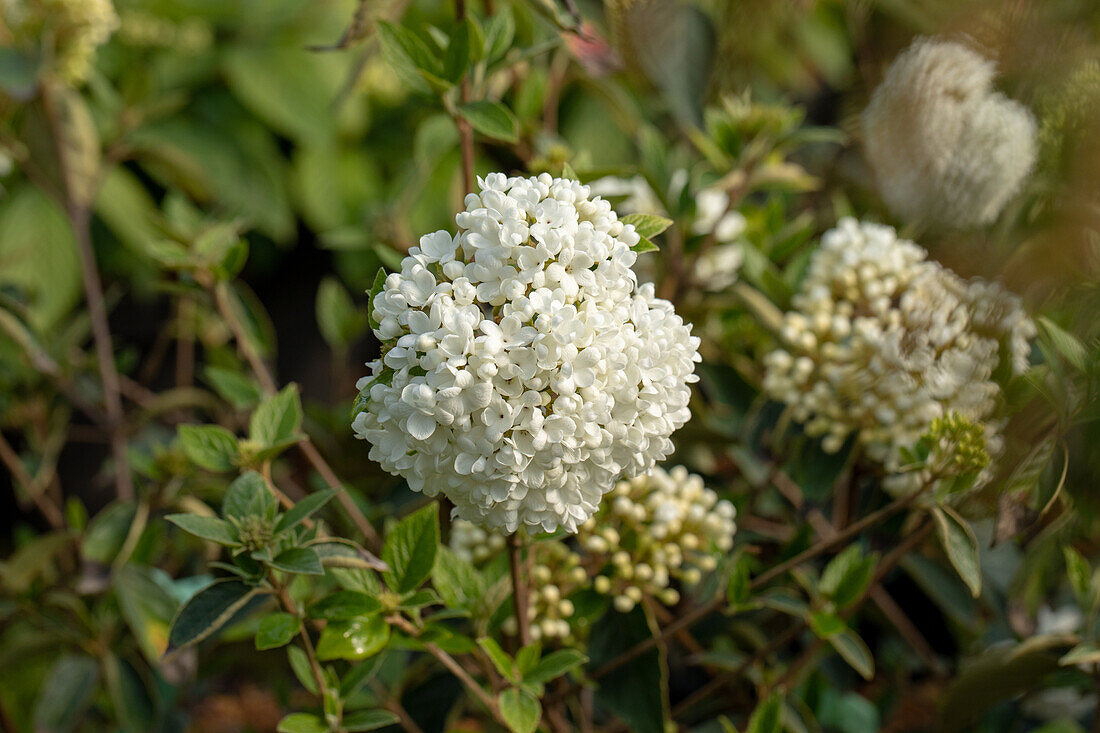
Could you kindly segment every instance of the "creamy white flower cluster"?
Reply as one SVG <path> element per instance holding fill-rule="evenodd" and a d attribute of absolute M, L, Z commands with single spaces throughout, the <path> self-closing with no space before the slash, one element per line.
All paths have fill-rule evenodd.
<path fill-rule="evenodd" d="M 835 452 L 853 432 L 872 459 L 883 463 L 889 474 L 888 488 L 901 492 L 921 484 L 920 475 L 898 473 L 902 467 L 901 449 L 913 446 L 935 420 L 952 412 L 985 426 L 988 455 L 995 456 L 1001 449 L 1001 389 L 992 374 L 1006 360 L 1013 375 L 1026 371 L 1034 327 L 1017 297 L 997 285 L 979 280 L 966 281 L 927 257 L 927 252 L 913 242 L 898 239 L 891 227 L 845 219 L 823 237 L 782 329 L 785 346 L 766 355 L 764 389 L 769 395 L 792 406 L 794 419 L 804 423 L 808 434 L 822 437 L 825 451 Z"/>
<path fill-rule="evenodd" d="M 746 227 L 746 219 L 739 211 L 731 208 L 731 198 L 727 192 L 718 188 L 704 188 L 695 195 L 696 213 L 690 229 L 694 235 L 713 235 L 714 245 L 702 252 L 695 262 L 693 277 L 696 284 L 710 291 L 724 290 L 735 282 L 743 259 L 743 250 L 739 240 Z M 603 196 L 626 197 L 618 207 L 621 214 L 635 213 L 667 215 L 666 211 L 644 177 L 637 175 L 630 179 L 608 176 L 593 182 L 591 186 L 593 192 Z M 688 184 L 688 172 L 680 168 L 673 174 L 669 189 L 669 197 L 676 200 Z"/>
<path fill-rule="evenodd" d="M 917 40 L 893 62 L 862 116 L 865 153 L 885 202 L 896 215 L 914 221 L 942 226 L 969 227 L 991 223 L 1020 187 L 1036 159 L 1037 124 L 1028 109 L 992 89 L 995 64 L 961 44 L 925 38 Z"/>
<path fill-rule="evenodd" d="M 2 0 L 3 20 L 13 34 L 17 43 L 42 43 L 48 33 L 55 67 L 61 77 L 74 84 L 82 82 L 87 78 L 97 48 L 106 42 L 119 25 L 119 19 L 111 0 Z"/>
<path fill-rule="evenodd" d="M 618 219 L 607 201 L 589 196 L 589 189 L 578 182 L 550 177 L 512 178 L 494 173 L 479 181 L 481 192 L 466 196 L 466 210 L 457 215 L 458 235 L 442 231 L 424 236 L 370 304 L 384 352 L 358 386 L 367 399 L 353 426 L 357 436 L 372 443 L 370 456 L 389 472 L 404 476 L 413 490 L 446 495 L 455 505 L 455 515 L 486 527 L 514 531 L 521 525 L 573 532 L 595 512 L 602 497 L 621 476 L 642 474 L 672 451 L 670 435 L 690 418 L 688 403 L 699 341 L 667 301 L 656 298 L 652 285 L 638 286 L 633 270 L 639 234 Z"/>
<path fill-rule="evenodd" d="M 706 487 L 701 477 L 678 465 L 669 471 L 657 468 L 646 475 L 621 482 L 615 487 L 610 505 L 583 526 L 578 541 L 588 554 L 608 558 L 592 582 L 595 591 L 612 596 L 615 608 L 628 613 L 646 594 L 655 597 L 668 606 L 679 601 L 679 592 L 670 586 L 670 580 L 676 579 L 686 586 L 698 584 L 704 573 L 715 569 L 719 557 L 731 549 L 736 528 L 734 506 Z"/>
<path fill-rule="evenodd" d="M 587 588 L 610 597 L 616 609 L 626 613 L 647 595 L 670 607 L 679 601 L 679 592 L 673 585 L 674 580 L 687 587 L 700 582 L 703 573 L 715 569 L 719 557 L 731 549 L 736 528 L 734 506 L 705 487 L 702 478 L 679 466 L 667 471 L 659 467 L 642 476 L 618 483 L 599 513 L 579 527 L 576 549 L 561 541 L 535 542 L 529 546 L 534 556 L 528 612 L 534 637 L 568 639 L 584 634 L 584 619 L 575 618 L 571 595 Z M 452 524 L 451 546 L 457 556 L 480 564 L 503 551 L 504 539 L 461 520 Z"/>

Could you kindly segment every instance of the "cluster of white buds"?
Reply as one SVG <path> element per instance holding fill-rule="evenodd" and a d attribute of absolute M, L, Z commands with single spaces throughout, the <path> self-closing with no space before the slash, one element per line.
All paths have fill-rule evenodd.
<path fill-rule="evenodd" d="M 646 596 L 672 607 L 681 597 L 674 583 L 687 587 L 697 584 L 706 572 L 714 570 L 720 557 L 731 549 L 736 528 L 734 506 L 704 486 L 702 478 L 679 466 L 667 471 L 659 467 L 640 477 L 619 482 L 597 515 L 582 524 L 575 539 L 577 546 L 556 539 L 529 544 L 535 562 L 530 575 L 529 615 L 533 638 L 569 639 L 584 634 L 583 619 L 575 619 L 571 595 L 587 588 L 609 597 L 617 611 L 628 612 Z M 451 546 L 457 555 L 475 563 L 483 563 L 503 550 L 504 539 L 458 519 L 452 526 Z M 514 633 L 514 621 L 505 621 L 505 632 Z"/>
<path fill-rule="evenodd" d="M 669 584 L 674 579 L 689 587 L 697 584 L 705 573 L 715 569 L 719 557 L 732 547 L 736 512 L 731 502 L 718 499 L 716 492 L 706 488 L 701 477 L 690 473 L 681 465 L 668 471 L 658 468 L 648 474 L 618 483 L 605 507 L 582 528 L 578 541 L 587 553 L 602 560 L 597 566 L 600 570 L 593 580 L 593 588 L 600 593 L 610 595 L 618 611 L 628 612 L 645 596 L 652 596 L 666 605 L 673 605 L 679 601 L 679 592 Z"/>
<path fill-rule="evenodd" d="M 1037 124 L 1028 109 L 992 89 L 995 64 L 960 43 L 920 38 L 893 62 L 861 118 L 866 158 L 872 168 L 884 201 L 896 215 L 912 221 L 942 226 L 965 227 L 988 224 L 996 218 L 1031 170 L 1036 157 Z"/>
<path fill-rule="evenodd" d="M 490 173 L 466 199 L 466 210 L 457 214 L 458 235 L 440 231 L 422 238 L 370 303 L 383 353 L 358 385 L 364 402 L 353 423 L 356 436 L 373 444 L 369 455 L 387 471 L 405 477 L 411 489 L 433 496 L 441 492 L 455 503 L 455 515 L 485 527 L 514 531 L 521 525 L 573 532 L 595 512 L 603 495 L 623 476 L 641 474 L 672 452 L 671 434 L 691 417 L 688 406 L 699 342 L 668 301 L 656 298 L 652 284 L 639 285 L 632 270 L 640 237 L 632 225 L 621 223 L 607 201 L 590 197 L 587 186 L 544 174 L 536 178 L 513 178 Z"/>
<path fill-rule="evenodd" d="M 1018 298 L 993 283 L 965 280 L 927 258 L 927 252 L 912 242 L 898 239 L 893 228 L 846 219 L 824 235 L 784 324 L 781 336 L 787 345 L 765 356 L 764 391 L 791 406 L 793 419 L 804 423 L 807 434 L 823 437 L 823 449 L 835 453 L 853 432 L 871 459 L 881 462 L 893 476 L 886 486 L 897 491 L 911 490 L 920 477 L 902 473 L 902 449 L 914 445 L 936 419 L 952 413 L 984 426 L 987 453 L 994 457 L 1001 449 L 1002 391 L 993 374 L 1003 362 L 1014 375 L 1026 371 L 1034 329 Z"/>
<path fill-rule="evenodd" d="M 119 19 L 111 0 L 0 0 L 0 7 L 3 11 L 3 23 L 13 35 L 16 45 L 50 43 L 54 67 L 60 77 L 72 84 L 82 83 L 87 77 L 97 48 L 108 40 L 119 24 Z"/>

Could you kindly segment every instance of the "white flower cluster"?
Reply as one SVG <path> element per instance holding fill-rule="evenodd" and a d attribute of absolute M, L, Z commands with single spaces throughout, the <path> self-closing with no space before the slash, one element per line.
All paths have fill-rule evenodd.
<path fill-rule="evenodd" d="M 746 227 L 746 218 L 738 211 L 731 208 L 731 200 L 728 193 L 718 188 L 708 188 L 699 191 L 695 196 L 696 212 L 691 228 L 692 234 L 713 236 L 713 245 L 702 252 L 696 260 L 693 273 L 695 283 L 710 291 L 724 290 L 735 282 L 743 259 L 742 245 L 738 242 Z M 634 213 L 666 215 L 664 208 L 644 177 L 638 175 L 628 179 L 610 176 L 599 179 L 591 184 L 592 191 L 603 196 L 626 197 L 618 207 L 622 214 Z M 687 170 L 679 169 L 673 174 L 669 189 L 669 197 L 676 200 L 688 183 Z"/>
<path fill-rule="evenodd" d="M 1014 375 L 1026 371 L 1034 329 L 1018 298 L 993 283 L 965 280 L 931 260 L 920 246 L 898 238 L 891 227 L 845 219 L 823 236 L 800 290 L 792 300 L 794 310 L 786 314 L 782 337 L 787 346 L 767 354 L 764 388 L 769 395 L 792 406 L 794 419 L 804 423 L 808 435 L 823 436 L 823 449 L 836 452 L 853 432 L 872 459 L 881 462 L 892 475 L 887 487 L 897 491 L 909 490 L 921 477 L 897 472 L 902 468 L 901 449 L 913 446 L 935 419 L 953 413 L 985 426 L 988 455 L 997 455 L 1002 444 L 998 411 L 1003 393 L 992 375 L 1004 359 Z"/>
<path fill-rule="evenodd" d="M 996 218 L 1031 170 L 1036 157 L 1036 123 L 1030 112 L 1020 104 L 992 90 L 995 64 L 959 43 L 919 38 L 892 63 L 879 87 L 875 90 L 862 118 L 865 153 L 885 202 L 897 216 L 923 223 L 961 227 L 989 224 Z"/>
<path fill-rule="evenodd" d="M 83 82 L 89 73 L 96 49 L 106 42 L 119 25 L 119 19 L 111 0 L 0 0 L 3 11 L 3 20 L 14 35 L 17 43 L 42 43 L 48 38 L 56 69 L 63 78 L 74 84 Z"/>
<path fill-rule="evenodd" d="M 533 637 L 568 639 L 584 633 L 583 619 L 575 618 L 571 595 L 586 588 L 611 597 L 615 608 L 626 613 L 646 595 L 670 607 L 679 601 L 679 591 L 671 585 L 675 580 L 688 587 L 700 581 L 703 573 L 715 569 L 719 557 L 731 549 L 736 528 L 734 506 L 705 487 L 702 478 L 679 466 L 667 471 L 659 467 L 640 477 L 618 483 L 612 493 L 613 500 L 579 528 L 576 551 L 562 541 L 535 542 L 530 546 L 535 558 L 528 610 Z M 481 564 L 504 550 L 503 538 L 458 519 L 453 525 L 450 544 L 457 556 Z M 514 633 L 514 626 L 504 630 Z"/>
<path fill-rule="evenodd" d="M 688 403 L 699 341 L 668 302 L 655 297 L 652 285 L 638 286 L 633 270 L 638 233 L 618 220 L 607 201 L 589 197 L 589 189 L 578 182 L 550 177 L 512 178 L 493 173 L 480 182 L 481 192 L 466 196 L 466 211 L 457 214 L 458 236 L 442 231 L 424 236 L 370 304 L 384 352 L 358 386 L 366 399 L 353 424 L 356 436 L 372 443 L 370 454 L 385 470 L 405 477 L 411 489 L 450 497 L 457 516 L 486 527 L 514 531 L 521 525 L 573 531 L 596 511 L 601 498 L 621 476 L 642 474 L 672 451 L 670 435 L 690 418 Z"/>

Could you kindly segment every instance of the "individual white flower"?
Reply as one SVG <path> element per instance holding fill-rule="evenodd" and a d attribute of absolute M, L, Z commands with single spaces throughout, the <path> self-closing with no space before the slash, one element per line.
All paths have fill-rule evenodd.
<path fill-rule="evenodd" d="M 886 487 L 900 492 L 921 485 L 921 475 L 903 472 L 901 449 L 912 447 L 936 419 L 952 414 L 984 426 L 987 453 L 993 457 L 1001 450 L 1002 392 L 993 374 L 1004 361 L 1014 375 L 1026 370 L 1034 325 L 1027 317 L 1018 298 L 994 284 L 978 280 L 966 281 L 926 257 L 927 253 L 913 242 L 898 239 L 893 228 L 846 219 L 824 235 L 783 324 L 782 338 L 787 344 L 765 356 L 764 390 L 771 396 L 792 406 L 792 417 L 805 425 L 807 434 L 823 437 L 823 449 L 836 452 L 853 432 L 872 459 L 883 463 L 890 474 Z"/>
<path fill-rule="evenodd" d="M 671 434 L 686 422 L 699 341 L 668 302 L 655 297 L 653 285 L 639 285 L 632 270 L 639 234 L 619 220 L 609 204 L 577 182 L 549 177 L 513 178 L 491 173 L 466 200 L 466 210 L 457 214 L 458 235 L 439 232 L 425 236 L 403 261 L 400 272 L 390 274 L 371 305 L 383 351 L 359 385 L 364 402 L 353 423 L 355 434 L 372 444 L 370 456 L 386 470 L 404 476 L 413 490 L 448 496 L 455 505 L 455 515 L 486 527 L 514 531 L 521 525 L 573 531 L 596 511 L 601 498 L 623 476 L 643 473 L 672 451 Z"/>
<path fill-rule="evenodd" d="M 995 64 L 959 43 L 923 38 L 916 41 L 893 62 L 862 116 L 864 149 L 884 201 L 896 215 L 913 221 L 944 226 L 967 227 L 991 223 L 1019 188 L 1033 166 L 1036 156 L 1037 124 L 1028 109 L 992 89 Z"/>

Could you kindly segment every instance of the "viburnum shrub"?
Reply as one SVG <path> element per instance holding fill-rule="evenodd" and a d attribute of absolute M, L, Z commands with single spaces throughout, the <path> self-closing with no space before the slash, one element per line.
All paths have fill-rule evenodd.
<path fill-rule="evenodd" d="M 1097 200 L 1100 25 L 1088 1 L 982 3 L 721 3 L 705 0 L 266 1 L 0 0 L 0 457 L 10 498 L 0 561 L 0 729 L 23 732 L 154 731 L 349 733 L 356 731 L 747 731 L 751 733 L 942 731 L 1077 733 L 1099 726 L 1100 574 L 1096 567 L 1100 327 Z"/>

